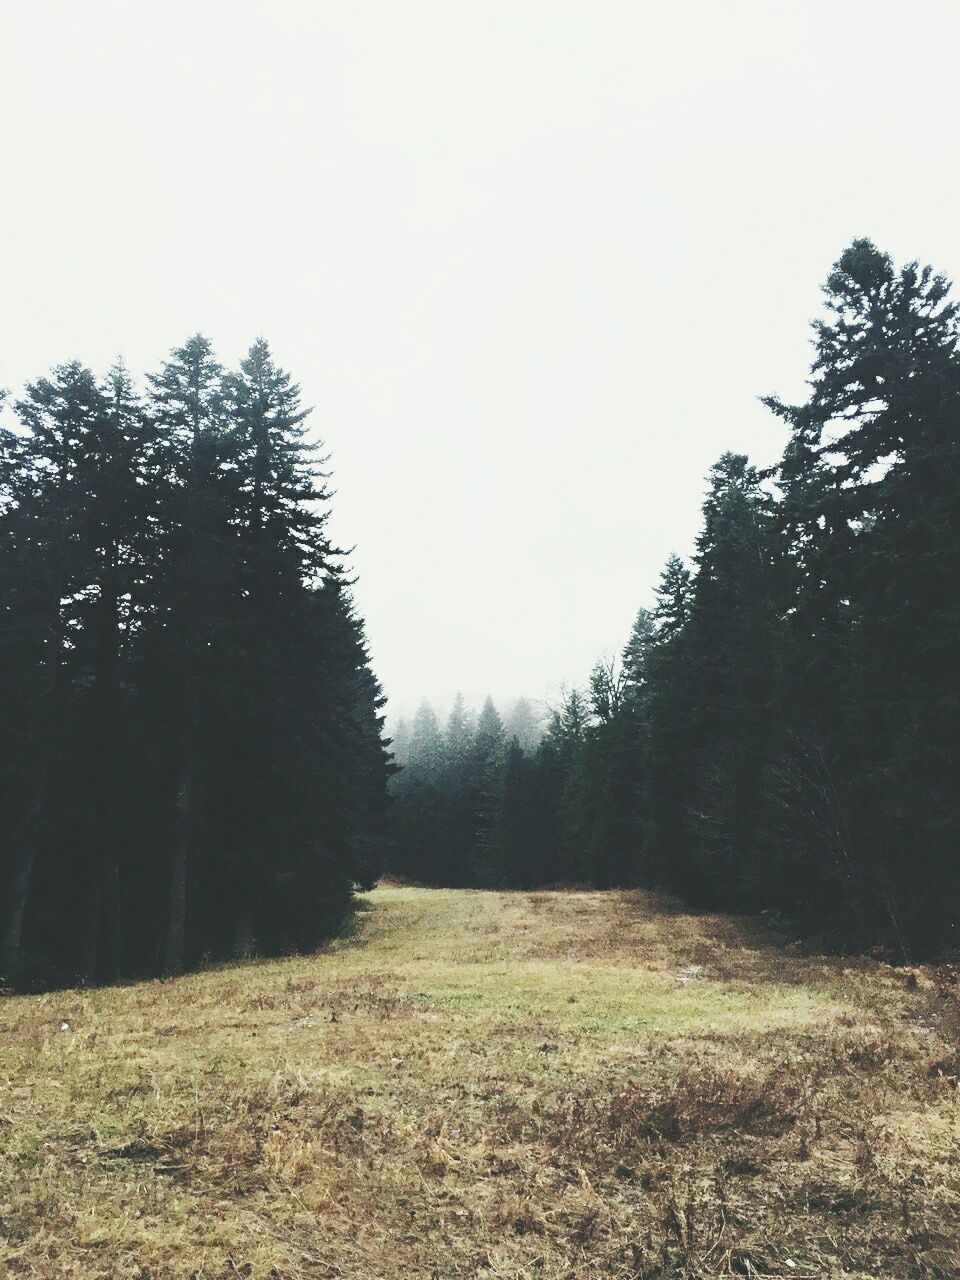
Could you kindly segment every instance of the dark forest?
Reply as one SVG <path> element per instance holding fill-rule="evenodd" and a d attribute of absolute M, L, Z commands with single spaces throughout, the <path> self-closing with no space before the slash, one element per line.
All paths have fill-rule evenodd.
<path fill-rule="evenodd" d="M 2 973 L 10 980 L 103 982 L 122 976 L 175 972 L 204 960 L 313 947 L 341 926 L 351 909 L 353 886 L 371 883 L 384 860 L 388 759 L 382 735 L 382 694 L 368 663 L 363 627 L 353 607 L 344 558 L 325 533 L 330 501 L 322 459 L 306 441 L 298 388 L 258 340 L 237 372 L 220 368 L 206 339 L 197 335 L 176 351 L 140 395 L 126 369 L 114 368 L 103 383 L 73 362 L 30 385 L 14 408 L 20 424 L 0 435 L 0 796 L 5 893 Z"/>

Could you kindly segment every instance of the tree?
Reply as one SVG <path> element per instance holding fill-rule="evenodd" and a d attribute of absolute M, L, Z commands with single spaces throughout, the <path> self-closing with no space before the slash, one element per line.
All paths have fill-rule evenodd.
<path fill-rule="evenodd" d="M 506 744 L 501 718 L 489 694 L 480 712 L 465 787 L 461 789 L 460 804 L 463 815 L 472 826 L 472 848 L 468 856 L 474 866 L 469 879 L 487 884 L 496 883 L 502 874 L 498 867 L 498 856 L 494 845 L 498 811 L 502 804 L 502 774 Z"/>
<path fill-rule="evenodd" d="M 624 647 L 621 658 L 623 690 L 623 699 L 625 703 L 638 702 L 644 694 L 647 680 L 647 668 L 649 648 L 655 629 L 655 619 L 648 609 L 640 607 L 627 642 Z"/>
<path fill-rule="evenodd" d="M 19 972 L 24 929 L 40 839 L 50 807 L 50 784 L 63 728 L 67 619 L 66 600 L 73 596 L 79 579 L 80 525 L 84 513 L 77 467 L 102 405 L 93 375 L 77 363 L 56 367 L 50 377 L 29 386 L 17 406 L 20 428 L 0 430 L 0 547 L 0 586 L 2 590 L 0 687 L 3 695 L 3 797 L 7 819 L 4 823 L 4 901 L 2 974 L 11 978 Z"/>
<path fill-rule="evenodd" d="M 694 720 L 693 673 L 688 628 L 692 596 L 692 576 L 680 557 L 671 554 L 662 573 L 656 595 L 651 636 L 645 665 L 650 687 L 647 708 L 651 749 L 648 756 L 647 877 L 654 882 L 665 882 L 685 893 L 693 888 L 689 856 L 687 805 L 694 768 Z"/>
<path fill-rule="evenodd" d="M 402 766 L 408 758 L 410 743 L 410 729 L 405 718 L 401 715 L 397 719 L 393 732 L 391 742 L 394 758 L 398 765 Z"/>
<path fill-rule="evenodd" d="M 440 770 L 443 747 L 443 741 L 436 713 L 430 703 L 425 700 L 419 706 L 414 718 L 410 743 L 409 760 L 410 768 L 426 776 L 433 776 Z"/>
<path fill-rule="evenodd" d="M 760 477 L 744 455 L 726 453 L 711 470 L 696 555 L 697 574 L 693 582 L 687 629 L 694 697 L 691 730 L 692 765 L 695 772 L 688 801 L 687 833 L 694 894 L 711 905 L 759 907 L 769 904 L 771 894 L 783 893 L 785 868 L 772 852 L 775 845 L 772 771 L 782 748 L 776 709 L 780 630 L 774 603 L 774 537 L 771 525 L 771 501 L 761 488 Z"/>
<path fill-rule="evenodd" d="M 960 399 L 957 304 L 949 300 L 947 280 L 914 262 L 899 270 L 867 240 L 858 240 L 837 260 L 824 289 L 829 318 L 815 323 L 815 356 L 808 400 L 799 406 L 766 399 L 792 430 L 778 477 L 783 493 L 780 515 L 793 566 L 791 702 L 803 756 L 819 760 L 851 837 L 843 863 L 835 863 L 835 883 L 870 928 L 887 932 L 904 954 L 950 936 L 958 928 L 955 834 L 960 816 L 956 801 L 958 683 L 960 647 L 956 593 L 942 590 L 960 570 L 960 471 L 956 429 Z"/>
<path fill-rule="evenodd" d="M 449 761 L 462 763 L 466 758 L 470 750 L 475 731 L 472 725 L 462 694 L 458 690 L 447 721 L 444 747 Z"/>
<path fill-rule="evenodd" d="M 31 385 L 17 406 L 21 431 L 4 433 L 4 486 L 12 535 L 8 583 L 27 571 L 35 582 L 29 598 L 13 589 L 7 622 L 25 645 L 20 651 L 34 696 L 27 739 L 32 760 L 13 871 L 6 935 L 6 969 L 15 972 L 41 829 L 54 844 L 63 841 L 70 854 L 57 869 L 56 882 L 73 903 L 80 901 L 77 967 L 85 979 L 116 976 L 121 960 L 120 848 L 121 838 L 119 803 L 125 720 L 123 673 L 130 647 L 149 607 L 142 588 L 150 576 L 152 530 L 147 517 L 152 498 L 143 473 L 152 438 L 128 374 L 118 365 L 100 389 L 89 371 L 74 363 L 56 368 L 50 377 Z M 58 948 L 68 949 L 76 934 L 62 930 Z M 59 797 L 57 823 L 51 816 L 51 796 Z"/>
<path fill-rule="evenodd" d="M 504 732 L 507 740 L 516 739 L 521 751 L 529 755 L 534 752 L 540 737 L 540 722 L 528 699 L 521 697 L 512 706 L 504 719 Z"/>
<path fill-rule="evenodd" d="M 160 643 L 165 703 L 174 758 L 171 767 L 174 817 L 171 836 L 168 909 L 163 945 L 163 968 L 168 974 L 181 970 L 185 961 L 189 885 L 199 837 L 202 777 L 200 738 L 209 710 L 208 690 L 215 678 L 226 640 L 223 621 L 237 601 L 225 599 L 225 588 L 236 579 L 235 547 L 231 520 L 236 517 L 235 473 L 231 468 L 236 441 L 229 436 L 221 366 L 214 358 L 210 342 L 199 333 L 175 350 L 159 373 L 150 377 L 152 416 L 162 434 L 162 479 L 166 487 L 163 568 L 159 589 L 163 628 Z"/>

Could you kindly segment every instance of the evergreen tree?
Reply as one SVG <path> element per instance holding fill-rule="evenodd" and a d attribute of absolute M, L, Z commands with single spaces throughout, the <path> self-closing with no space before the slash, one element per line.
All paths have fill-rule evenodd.
<path fill-rule="evenodd" d="M 448 761 L 462 763 L 467 757 L 471 748 L 474 732 L 462 694 L 458 690 L 448 719 L 446 729 L 445 748 Z"/>
<path fill-rule="evenodd" d="M 163 674 L 163 710 L 172 751 L 171 769 L 172 811 L 167 917 L 163 943 L 163 967 L 168 974 L 184 967 L 187 936 L 188 889 L 198 849 L 202 803 L 202 737 L 210 728 L 211 694 L 228 640 L 226 620 L 237 615 L 237 600 L 226 593 L 237 578 L 235 527 L 237 500 L 233 452 L 237 442 L 229 433 L 223 385 L 223 369 L 214 357 L 210 342 L 198 333 L 173 352 L 159 374 L 150 377 L 152 414 L 162 434 L 165 519 L 162 578 L 159 587 L 162 630 L 153 656 Z"/>
<path fill-rule="evenodd" d="M 436 713 L 428 701 L 424 700 L 420 705 L 414 718 L 410 742 L 409 757 L 410 768 L 428 777 L 435 778 L 441 767 L 443 748 L 443 741 Z"/>
<path fill-rule="evenodd" d="M 816 353 L 807 403 L 791 407 L 771 397 L 767 402 L 790 426 L 792 435 L 778 475 L 784 494 L 780 515 L 790 552 L 793 644 L 791 700 L 801 759 L 816 766 L 794 770 L 803 794 L 830 795 L 832 838 L 821 841 L 821 856 L 864 928 L 888 931 L 902 952 L 929 947 L 930 937 L 952 937 L 959 925 L 955 844 L 960 814 L 956 803 L 958 685 L 958 607 L 955 594 L 942 589 L 960 569 L 960 467 L 957 431 L 960 390 L 957 304 L 949 300 L 946 279 L 913 263 L 899 270 L 868 241 L 859 240 L 841 256 L 824 287 L 829 317 L 814 325 Z"/>
<path fill-rule="evenodd" d="M 410 729 L 404 716 L 398 716 L 391 741 L 394 759 L 398 765 L 402 766 L 408 759 L 410 744 Z"/>
<path fill-rule="evenodd" d="M 695 702 L 691 724 L 694 776 L 688 803 L 687 827 L 693 891 L 701 901 L 729 907 L 767 906 L 773 893 L 784 893 L 784 867 L 772 854 L 775 838 L 773 767 L 782 750 L 776 709 L 779 630 L 773 598 L 773 536 L 770 527 L 770 501 L 762 491 L 759 476 L 744 455 L 724 454 L 711 470 L 709 491 L 703 506 L 703 527 L 697 541 L 696 570 L 687 629 Z"/>
<path fill-rule="evenodd" d="M 641 606 L 638 612 L 621 657 L 622 666 L 623 700 L 625 704 L 635 703 L 641 700 L 646 689 L 648 650 L 655 628 L 654 618 L 650 611 Z"/>
<path fill-rule="evenodd" d="M 299 388 L 274 362 L 266 342 L 258 340 L 225 386 L 237 480 L 235 616 L 230 620 L 233 639 L 225 704 L 218 711 L 218 723 L 225 732 L 218 757 L 238 798 L 219 824 L 232 837 L 219 847 L 221 902 L 226 903 L 233 955 L 244 955 L 256 950 L 258 910 L 276 884 L 271 864 L 288 815 L 277 779 L 292 780 L 296 773 L 291 755 L 291 730 L 298 698 L 289 652 L 292 640 L 303 642 L 313 628 L 303 589 L 336 570 L 335 552 L 326 537 L 329 492 L 316 445 L 306 442 Z M 226 780 L 221 774 L 221 797 Z"/>
<path fill-rule="evenodd" d="M 471 857 L 473 868 L 468 877 L 480 883 L 497 883 L 503 876 L 496 847 L 497 814 L 503 802 L 502 787 L 502 773 L 506 743 L 501 718 L 489 694 L 479 715 L 470 765 L 470 776 L 465 798 L 470 811 L 469 816 L 473 830 Z"/>
<path fill-rule="evenodd" d="M 529 700 L 521 697 L 514 703 L 504 719 L 504 731 L 507 741 L 515 739 L 522 752 L 529 755 L 534 752 L 541 736 L 539 721 Z"/>
<path fill-rule="evenodd" d="M 450 883 L 447 864 L 450 857 L 449 806 L 444 787 L 443 764 L 443 737 L 436 714 L 429 702 L 423 700 L 415 715 L 403 766 L 393 783 L 395 840 L 391 864 L 391 871 L 419 882 L 432 883 Z"/>
<path fill-rule="evenodd" d="M 693 669 L 687 628 L 692 600 L 692 578 L 680 557 L 671 554 L 660 579 L 653 613 L 654 629 L 648 647 L 646 669 L 651 688 L 648 701 L 650 748 L 648 762 L 647 864 L 649 877 L 688 893 L 693 887 L 687 824 L 687 807 L 694 768 L 694 724 Z"/>
<path fill-rule="evenodd" d="M 17 407 L 20 428 L 0 430 L 0 531 L 2 535 L 0 586 L 2 590 L 0 687 L 4 713 L 0 718 L 4 754 L 2 775 L 5 819 L 1 824 L 5 890 L 4 901 L 2 975 L 13 978 L 21 968 L 21 949 L 41 841 L 54 825 L 53 776 L 61 761 L 68 680 L 67 635 L 73 621 L 67 602 L 78 596 L 82 584 L 84 500 L 80 470 L 84 453 L 104 409 L 93 374 L 76 363 L 56 367 L 49 377 L 30 385 Z"/>

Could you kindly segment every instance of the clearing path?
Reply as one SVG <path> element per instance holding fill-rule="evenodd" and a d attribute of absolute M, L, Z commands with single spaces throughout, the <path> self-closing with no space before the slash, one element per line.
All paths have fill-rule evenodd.
<path fill-rule="evenodd" d="M 247 963 L 167 981 L 0 1001 L 0 1275 L 48 1280 L 260 1280 L 501 1278 L 505 1280 L 651 1280 L 675 1276 L 952 1277 L 960 1274 L 960 1056 L 954 1003 L 934 997 L 928 981 L 871 961 L 804 956 L 727 917 L 686 914 L 656 896 L 633 893 L 495 893 L 382 887 L 365 896 L 357 934 L 315 956 Z"/>

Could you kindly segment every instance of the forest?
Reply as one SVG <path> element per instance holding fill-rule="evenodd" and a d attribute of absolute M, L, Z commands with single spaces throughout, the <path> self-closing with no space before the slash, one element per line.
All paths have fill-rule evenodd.
<path fill-rule="evenodd" d="M 370 668 L 362 623 L 354 608 L 345 558 L 328 538 L 329 493 L 322 455 L 308 442 L 298 387 L 259 340 L 236 371 L 221 368 L 207 339 L 195 335 L 139 388 L 120 365 L 101 382 L 79 363 L 66 363 L 29 386 L 13 407 L 18 422 L 0 433 L 0 823 L 4 892 L 2 974 L 9 981 L 102 983 L 121 976 L 171 973 L 215 958 L 312 948 L 342 925 L 352 907 L 354 886 L 371 883 L 383 861 L 389 763 L 382 731 L 383 694 Z"/>
<path fill-rule="evenodd" d="M 401 771 L 394 780 L 397 869 L 424 884 L 529 888 L 563 883 L 602 887 L 665 886 L 701 908 L 764 913 L 830 945 L 878 950 L 901 961 L 928 958 L 960 945 L 960 431 L 958 313 L 943 277 L 914 263 L 897 270 L 888 256 L 861 239 L 844 252 L 824 285 L 826 316 L 814 324 L 814 358 L 804 403 L 764 402 L 790 429 L 778 466 L 760 471 L 743 455 L 726 451 L 710 470 L 693 562 L 671 555 L 649 603 L 640 608 L 619 660 L 599 660 L 585 688 L 570 687 L 548 714 L 538 741 L 529 705 L 513 707 L 505 725 L 490 700 L 473 719 L 458 698 L 444 727 L 427 703 L 396 734 Z"/>
<path fill-rule="evenodd" d="M 391 746 L 346 556 L 327 536 L 331 495 L 322 451 L 310 439 L 298 387 L 258 340 L 236 371 L 220 366 L 206 337 L 194 336 L 140 386 L 121 364 L 101 380 L 79 363 L 60 364 L 8 404 L 0 440 L 0 859 L 4 888 L 1 975 L 7 984 L 105 983 L 124 976 L 169 974 L 221 958 L 312 949 L 346 924 L 355 892 L 387 872 L 420 884 L 466 887 L 665 887 L 695 906 L 769 915 L 833 946 L 871 948 L 908 962 L 956 949 L 960 919 L 960 720 L 960 368 L 958 310 L 943 276 L 915 263 L 899 268 L 868 241 L 856 240 L 830 271 L 805 401 L 765 400 L 790 433 L 780 464 L 764 470 L 726 451 L 710 471 L 693 560 L 672 555 L 616 661 L 600 660 L 584 690 L 572 685 L 542 726 L 523 700 L 504 722 L 489 700 L 477 718 L 458 699 L 444 727 L 427 704 Z"/>

